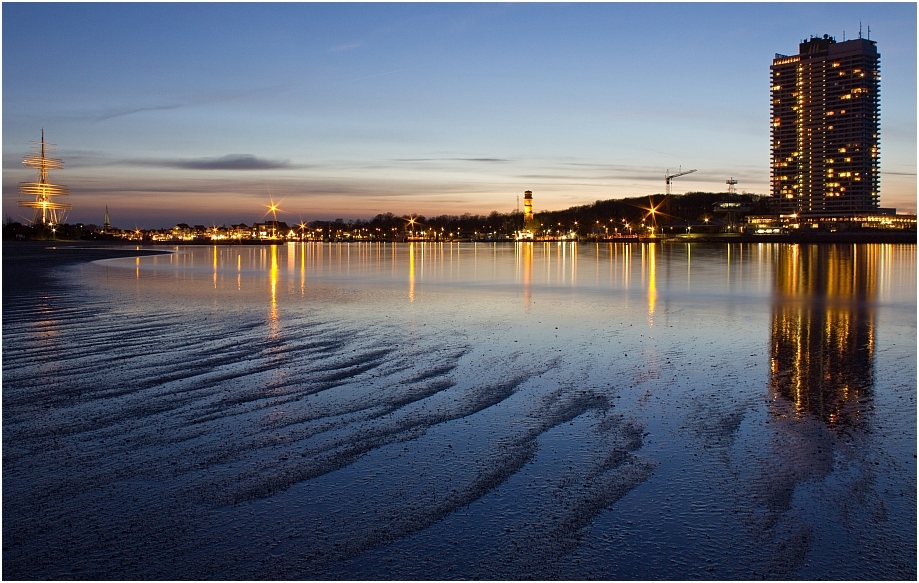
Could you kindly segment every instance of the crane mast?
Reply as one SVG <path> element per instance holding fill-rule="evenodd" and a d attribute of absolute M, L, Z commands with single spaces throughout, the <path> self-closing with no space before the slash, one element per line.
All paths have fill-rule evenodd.
<path fill-rule="evenodd" d="M 669 196 L 671 193 L 671 189 L 672 179 L 678 177 L 686 175 L 698 171 L 695 169 L 684 171 L 679 171 L 674 174 L 670 174 L 668 169 L 665 175 L 666 190 L 665 194 Z"/>

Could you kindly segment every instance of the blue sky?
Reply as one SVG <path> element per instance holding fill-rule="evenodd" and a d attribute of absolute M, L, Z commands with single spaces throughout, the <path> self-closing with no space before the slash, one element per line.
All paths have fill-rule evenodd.
<path fill-rule="evenodd" d="M 3 213 L 17 221 L 26 214 L 16 205 L 18 182 L 35 178 L 20 162 L 43 128 L 66 166 L 50 178 L 71 188 L 69 222 L 101 222 L 106 204 L 116 227 L 168 227 L 178 222 L 219 225 L 260 220 L 270 199 L 281 204 L 279 219 L 369 218 L 383 212 L 432 215 L 513 211 L 524 190 L 533 190 L 536 211 L 663 192 L 665 170 L 692 169 L 698 172 L 674 181 L 674 192 L 724 191 L 727 178 L 737 178 L 739 191 L 769 193 L 769 67 L 775 53 L 796 54 L 799 42 L 811 35 L 857 38 L 860 25 L 879 46 L 882 74 L 881 203 L 909 213 L 916 210 L 916 7 L 915 3 L 455 4 L 234 4 L 3 3 Z"/>

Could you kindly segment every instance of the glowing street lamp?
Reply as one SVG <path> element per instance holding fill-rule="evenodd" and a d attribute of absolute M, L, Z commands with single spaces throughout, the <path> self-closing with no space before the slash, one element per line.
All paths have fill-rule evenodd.
<path fill-rule="evenodd" d="M 274 199 L 270 199 L 270 204 L 266 206 L 268 210 L 263 217 L 263 218 L 270 214 L 271 214 L 273 218 L 271 232 L 271 237 L 272 239 L 276 238 L 277 234 L 276 232 L 277 228 L 277 212 L 283 212 L 273 200 Z"/>

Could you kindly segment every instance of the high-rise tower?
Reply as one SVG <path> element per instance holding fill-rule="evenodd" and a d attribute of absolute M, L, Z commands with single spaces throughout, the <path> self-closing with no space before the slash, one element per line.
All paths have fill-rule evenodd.
<path fill-rule="evenodd" d="M 534 218 L 533 207 L 533 198 L 532 191 L 527 190 L 524 194 L 524 222 L 525 224 L 530 221 Z"/>
<path fill-rule="evenodd" d="M 780 213 L 845 215 L 876 210 L 879 206 L 879 118 L 880 58 L 875 42 L 863 38 L 837 43 L 832 36 L 811 37 L 799 44 L 799 55 L 788 56 L 776 54 L 771 67 L 772 75 L 771 97 L 772 194 L 779 200 Z"/>
<path fill-rule="evenodd" d="M 47 177 L 48 169 L 63 169 L 63 162 L 59 159 L 46 157 L 46 150 L 50 151 L 51 145 L 44 142 L 44 134 L 42 129 L 42 138 L 38 145 L 38 152 L 26 156 L 22 161 L 25 166 L 39 170 L 38 182 L 20 182 L 19 191 L 20 195 L 31 198 L 27 200 L 21 200 L 17 203 L 21 206 L 34 209 L 32 224 L 52 225 L 59 223 L 63 218 L 64 211 L 70 209 L 72 205 L 56 202 L 52 197 L 69 194 L 65 186 L 49 183 Z"/>

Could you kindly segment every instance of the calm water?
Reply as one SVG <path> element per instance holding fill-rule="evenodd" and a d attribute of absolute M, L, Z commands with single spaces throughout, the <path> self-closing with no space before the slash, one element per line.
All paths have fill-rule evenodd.
<path fill-rule="evenodd" d="M 177 247 L 173 255 L 100 261 L 61 269 L 59 292 L 3 305 L 3 574 L 5 578 L 568 579 L 677 578 L 916 579 L 916 246 L 860 245 L 418 244 L 291 244 L 275 247 Z"/>

